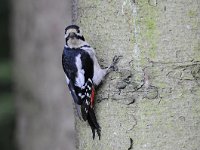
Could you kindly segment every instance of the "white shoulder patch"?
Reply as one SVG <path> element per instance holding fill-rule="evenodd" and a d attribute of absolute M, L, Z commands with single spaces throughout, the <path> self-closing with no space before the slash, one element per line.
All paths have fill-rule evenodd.
<path fill-rule="evenodd" d="M 85 77 L 84 76 L 85 72 L 82 68 L 81 54 L 80 56 L 80 53 L 77 57 L 76 55 L 76 66 L 78 71 L 77 74 L 76 81 L 75 85 L 81 88 L 84 84 L 85 82 Z"/>

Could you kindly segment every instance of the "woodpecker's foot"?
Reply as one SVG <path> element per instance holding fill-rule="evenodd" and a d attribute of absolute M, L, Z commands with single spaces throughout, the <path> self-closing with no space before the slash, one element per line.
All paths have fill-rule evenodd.
<path fill-rule="evenodd" d="M 119 70 L 118 69 L 118 67 L 116 66 L 119 61 L 120 58 L 122 58 L 121 54 L 120 56 L 115 55 L 111 64 L 108 68 L 108 72 L 115 71 Z"/>

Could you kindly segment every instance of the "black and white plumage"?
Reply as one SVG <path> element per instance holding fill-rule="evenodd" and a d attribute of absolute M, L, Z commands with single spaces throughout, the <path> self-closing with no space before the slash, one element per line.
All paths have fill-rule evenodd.
<path fill-rule="evenodd" d="M 100 140 L 101 133 L 101 129 L 97 121 L 94 111 L 94 102 L 95 90 L 95 86 L 98 86 L 105 76 L 114 67 L 118 60 L 118 58 L 113 59 L 113 63 L 106 69 L 102 69 L 99 64 L 95 55 L 95 51 L 85 40 L 81 32 L 79 27 L 75 25 L 71 25 L 65 28 L 65 36 L 66 44 L 63 51 L 62 58 L 62 63 L 64 71 L 66 75 L 66 80 L 71 94 L 73 98 L 79 114 L 79 116 L 81 111 L 81 115 L 84 121 L 87 120 L 92 130 L 93 136 L 93 140 L 95 136 L 95 132 L 96 130 Z M 79 104 L 81 108 L 79 111 Z"/>

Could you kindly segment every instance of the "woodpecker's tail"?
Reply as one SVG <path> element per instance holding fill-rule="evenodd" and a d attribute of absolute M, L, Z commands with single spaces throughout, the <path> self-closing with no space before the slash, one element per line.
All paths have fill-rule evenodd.
<path fill-rule="evenodd" d="M 97 132 L 98 137 L 99 135 L 99 139 L 100 141 L 101 132 L 101 128 L 98 123 L 94 112 L 94 108 L 89 106 L 87 107 L 83 104 L 82 106 L 81 104 L 82 116 L 83 120 L 85 121 L 87 120 L 91 128 L 93 135 L 93 140 L 95 137 L 95 129 Z M 85 113 L 84 109 L 85 111 L 87 108 L 87 113 Z"/>
<path fill-rule="evenodd" d="M 95 89 L 93 85 L 93 83 L 91 79 L 88 79 L 88 80 L 82 88 L 83 94 L 84 92 L 83 101 L 81 105 L 81 109 L 82 117 L 84 121 L 88 120 L 88 122 L 92 130 L 93 136 L 93 140 L 95 137 L 95 130 L 96 130 L 100 140 L 101 133 L 101 129 L 98 123 L 97 122 L 96 117 L 94 111 L 94 101 L 95 93 Z"/>
<path fill-rule="evenodd" d="M 88 122 L 91 128 L 93 135 L 93 140 L 95 137 L 95 130 L 96 130 L 99 137 L 100 140 L 101 132 L 101 128 L 98 123 L 94 112 L 94 108 L 92 107 L 90 106 L 92 105 L 88 105 L 86 104 L 88 103 L 86 99 L 81 106 L 82 116 L 82 117 L 84 121 L 88 120 Z"/>
<path fill-rule="evenodd" d="M 100 141 L 101 133 L 101 128 L 98 123 L 96 119 L 95 112 L 94 114 L 94 109 L 92 108 L 91 107 L 88 113 L 88 118 L 87 119 L 92 131 L 93 135 L 93 140 L 95 137 L 95 129 L 97 132 L 98 137 L 99 135 L 99 139 Z"/>

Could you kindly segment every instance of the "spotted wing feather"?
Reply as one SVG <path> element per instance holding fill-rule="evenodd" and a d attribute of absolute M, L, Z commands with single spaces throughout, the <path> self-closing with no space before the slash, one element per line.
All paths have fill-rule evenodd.
<path fill-rule="evenodd" d="M 84 95 L 83 102 L 81 106 L 81 110 L 83 119 L 84 120 L 86 121 L 88 118 L 88 113 L 90 110 L 91 105 L 91 101 L 92 97 L 90 96 L 92 96 L 93 84 L 91 79 L 88 79 L 88 80 L 85 84 L 82 89 L 84 89 L 83 92 L 84 90 Z"/>

